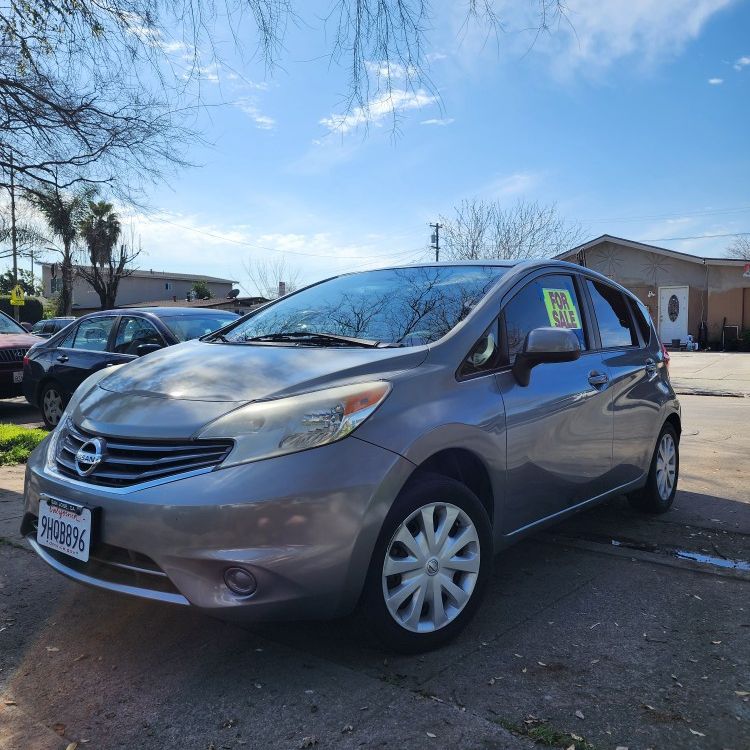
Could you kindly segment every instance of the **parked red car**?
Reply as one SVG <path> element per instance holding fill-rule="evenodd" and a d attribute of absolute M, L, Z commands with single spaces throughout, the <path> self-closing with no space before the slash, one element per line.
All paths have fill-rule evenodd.
<path fill-rule="evenodd" d="M 43 340 L 37 336 L 29 334 L 22 326 L 7 315 L 0 311 L 0 398 L 4 399 L 22 396 L 23 362 L 25 356 L 30 347 Z"/>

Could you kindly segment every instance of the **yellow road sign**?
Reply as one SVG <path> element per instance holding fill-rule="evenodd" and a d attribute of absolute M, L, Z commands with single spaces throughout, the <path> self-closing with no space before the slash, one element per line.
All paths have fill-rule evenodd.
<path fill-rule="evenodd" d="M 12 306 L 23 306 L 25 303 L 25 294 L 23 289 L 20 285 L 16 285 L 13 289 L 11 293 L 11 297 L 10 302 Z"/>

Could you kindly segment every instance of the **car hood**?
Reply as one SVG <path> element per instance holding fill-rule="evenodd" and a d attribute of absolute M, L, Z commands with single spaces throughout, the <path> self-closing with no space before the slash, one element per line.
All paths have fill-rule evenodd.
<path fill-rule="evenodd" d="M 0 334 L 0 349 L 17 348 L 22 348 L 27 349 L 44 340 L 32 334 L 20 333 L 14 333 L 12 334 Z"/>
<path fill-rule="evenodd" d="M 132 437 L 166 438 L 191 436 L 210 421 L 250 401 L 273 399 L 341 384 L 382 378 L 418 366 L 427 356 L 427 347 L 370 349 L 349 347 L 323 348 L 303 346 L 237 345 L 192 341 L 155 352 L 118 369 L 104 378 L 82 398 L 73 415 L 73 420 L 86 430 L 105 435 L 126 435 Z"/>

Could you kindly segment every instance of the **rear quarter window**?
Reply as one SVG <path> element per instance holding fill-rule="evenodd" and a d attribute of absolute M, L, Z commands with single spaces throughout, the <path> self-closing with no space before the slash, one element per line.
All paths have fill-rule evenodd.
<path fill-rule="evenodd" d="M 629 299 L 631 308 L 636 325 L 641 335 L 644 345 L 647 346 L 651 343 L 652 327 L 650 320 L 650 315 L 643 310 L 640 304 L 631 299 Z"/>

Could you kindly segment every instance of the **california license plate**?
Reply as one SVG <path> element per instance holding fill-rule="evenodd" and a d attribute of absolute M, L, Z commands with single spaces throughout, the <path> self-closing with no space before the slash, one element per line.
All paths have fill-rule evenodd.
<path fill-rule="evenodd" d="M 40 500 L 37 533 L 37 542 L 42 545 L 75 558 L 84 562 L 88 561 L 91 540 L 92 514 L 91 509 L 78 504 L 43 496 Z"/>
<path fill-rule="evenodd" d="M 23 372 L 22 370 L 20 371 L 14 371 L 13 374 L 13 383 L 16 384 L 21 383 L 23 380 Z"/>

